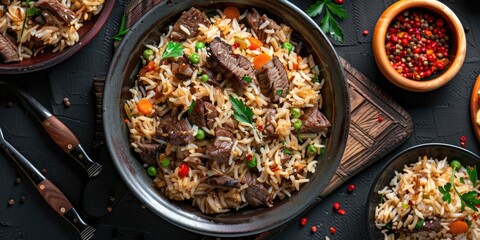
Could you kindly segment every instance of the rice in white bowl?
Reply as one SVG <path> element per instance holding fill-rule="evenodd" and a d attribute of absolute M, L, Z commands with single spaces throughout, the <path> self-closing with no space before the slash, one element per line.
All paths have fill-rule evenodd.
<path fill-rule="evenodd" d="M 386 239 L 480 239 L 480 221 L 478 217 L 479 213 L 467 206 L 462 210 L 461 200 L 452 187 L 449 192 L 451 197 L 451 203 L 443 199 L 445 194 L 438 190 L 444 188 L 446 184 L 451 182 L 453 169 L 448 162 L 446 158 L 442 160 L 432 159 L 425 156 L 419 158 L 416 163 L 404 167 L 402 172 L 395 172 L 395 176 L 386 187 L 377 192 L 382 198 L 381 203 L 375 207 L 375 226 L 381 230 Z M 471 191 L 479 193 L 478 180 L 474 183 L 470 180 L 466 168 L 471 166 L 463 166 L 455 172 L 454 183 L 460 195 Z M 457 221 L 462 221 L 469 224 L 467 232 L 459 234 L 452 234 L 450 227 L 452 223 Z M 437 224 L 438 229 L 429 231 L 424 229 L 428 222 L 432 227 L 431 223 Z"/>

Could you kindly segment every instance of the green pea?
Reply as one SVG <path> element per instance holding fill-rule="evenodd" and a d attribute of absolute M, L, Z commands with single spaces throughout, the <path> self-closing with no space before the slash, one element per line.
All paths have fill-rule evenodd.
<path fill-rule="evenodd" d="M 152 57 L 154 56 L 154 51 L 151 49 L 146 49 L 145 51 L 144 49 L 143 56 L 146 60 L 148 60 Z"/>
<path fill-rule="evenodd" d="M 317 153 L 317 148 L 312 144 L 310 144 L 307 148 L 307 152 L 310 154 L 314 154 Z"/>
<path fill-rule="evenodd" d="M 301 110 L 298 108 L 292 108 L 290 111 L 292 117 L 295 118 L 299 118 L 301 115 Z"/>
<path fill-rule="evenodd" d="M 166 157 L 162 159 L 161 164 L 163 167 L 168 167 L 170 164 L 170 159 L 167 157 Z"/>
<path fill-rule="evenodd" d="M 201 81 L 203 82 L 207 82 L 209 79 L 209 78 L 208 74 L 203 74 L 201 77 Z"/>
<path fill-rule="evenodd" d="M 453 160 L 450 164 L 452 167 L 454 171 L 455 171 L 461 168 L 462 166 L 460 162 L 461 161 L 455 160 Z"/>
<path fill-rule="evenodd" d="M 151 167 L 150 165 L 147 169 L 147 174 L 152 177 L 158 176 L 157 175 L 157 171 L 156 167 L 152 165 Z"/>
<path fill-rule="evenodd" d="M 189 57 L 190 62 L 194 64 L 196 64 L 200 62 L 200 55 L 197 53 L 192 53 Z"/>
<path fill-rule="evenodd" d="M 197 140 L 203 140 L 205 138 L 205 134 L 204 130 L 200 129 L 198 129 L 197 134 L 195 136 Z"/>
<path fill-rule="evenodd" d="M 302 125 L 302 121 L 298 119 L 293 123 L 293 125 L 294 129 L 298 131 L 301 127 Z"/>
<path fill-rule="evenodd" d="M 204 48 L 205 48 L 205 43 L 201 41 L 200 41 L 196 43 L 195 46 L 196 51 L 200 50 Z"/>
<path fill-rule="evenodd" d="M 282 45 L 282 48 L 287 49 L 290 54 L 291 50 L 292 52 L 293 46 L 292 44 L 288 42 L 284 42 Z"/>
<path fill-rule="evenodd" d="M 255 156 L 253 156 L 252 159 L 247 161 L 247 165 L 249 168 L 253 168 L 257 166 L 257 160 Z"/>

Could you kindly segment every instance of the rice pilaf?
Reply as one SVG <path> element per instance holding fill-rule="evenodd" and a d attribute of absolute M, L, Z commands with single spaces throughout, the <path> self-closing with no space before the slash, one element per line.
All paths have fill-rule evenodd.
<path fill-rule="evenodd" d="M 463 203 L 455 191 L 460 195 L 470 192 L 479 193 L 478 182 L 475 177 L 474 184 L 469 177 L 467 170 L 471 166 L 465 166 L 454 170 L 449 164 L 446 158 L 441 160 L 425 157 L 419 157 L 418 162 L 404 167 L 402 172 L 395 172 L 395 176 L 386 187 L 377 192 L 383 200 L 375 208 L 375 226 L 381 230 L 386 239 L 480 239 L 480 221 L 477 217 L 479 213 L 466 205 L 462 208 Z M 459 232 L 452 227 L 455 222 L 459 222 L 468 227 Z M 443 188 L 452 181 L 452 171 L 455 176 L 453 180 L 455 187 L 442 192 Z M 447 191 L 451 202 L 445 197 Z"/>
<path fill-rule="evenodd" d="M 181 42 L 184 57 L 197 53 L 200 57 L 198 62 L 190 76 L 184 79 L 178 79 L 172 69 L 176 59 L 161 59 L 172 41 L 172 25 L 160 38 L 158 44 L 145 46 L 153 51 L 153 56 L 142 56 L 143 67 L 130 91 L 132 97 L 125 104 L 131 145 L 134 150 L 142 156 L 147 150 L 141 147 L 147 144 L 156 146 L 153 153 L 158 174 L 153 178 L 154 186 L 159 189 L 169 198 L 175 200 L 189 200 L 203 212 L 210 214 L 227 212 L 233 209 L 237 210 L 251 204 L 248 194 L 255 187 L 256 192 L 262 192 L 263 186 L 271 199 L 283 199 L 289 197 L 304 184 L 309 182 L 309 174 L 314 173 L 317 165 L 317 158 L 325 148 L 322 141 L 326 137 L 327 129 L 318 132 L 300 133 L 292 125 L 300 116 L 292 117 L 291 108 L 321 108 L 322 104 L 321 90 L 324 81 L 318 78 L 320 71 L 312 56 L 300 56 L 297 50 L 282 48 L 282 43 L 292 42 L 291 35 L 293 30 L 285 24 L 279 24 L 279 28 L 269 29 L 268 20 L 258 28 L 263 29 L 266 35 L 263 45 L 255 49 L 248 49 L 253 44 L 247 39 L 260 37 L 243 22 L 249 10 L 247 10 L 237 19 L 228 18 L 218 9 L 217 14 L 208 18 L 209 26 L 199 23 L 198 34 Z M 227 79 L 219 78 L 219 87 L 202 80 L 206 70 L 201 68 L 210 64 L 211 50 L 208 46 L 218 36 L 225 44 L 232 45 L 233 53 L 247 58 L 251 62 L 255 62 L 254 58 L 262 54 L 278 57 L 288 77 L 289 88 L 277 102 L 273 102 L 269 97 L 263 94 L 257 79 L 243 79 L 250 82 L 246 83 L 243 94 L 238 94 Z M 175 145 L 164 139 L 158 130 L 167 117 L 172 116 L 177 120 L 185 119 L 200 101 L 211 103 L 214 107 L 216 114 L 211 127 L 200 127 L 188 121 L 189 136 L 193 139 L 182 145 Z M 213 136 L 218 144 L 230 144 L 231 149 L 227 162 L 213 161 L 206 149 L 211 148 Z M 230 97 L 239 100 L 253 111 L 252 124 L 235 120 L 235 110 Z M 152 111 L 146 114 L 139 111 L 138 104 L 143 99 L 148 99 L 153 105 Z M 212 186 L 212 178 L 219 181 L 217 177 L 228 177 L 227 187 Z M 217 136 L 219 129 L 234 125 L 231 132 L 233 137 Z M 263 128 L 272 125 L 277 138 L 268 139 Z M 202 130 L 207 137 L 200 140 L 194 138 Z M 181 164 L 188 164 L 188 174 L 184 175 Z M 198 49 L 198 42 L 206 43 L 207 47 Z M 180 27 L 182 32 L 189 34 L 189 30 Z M 260 205 L 272 206 L 267 201 Z M 269 115 L 269 110 L 273 108 L 274 114 Z M 239 41 L 246 46 L 239 46 Z M 308 147 L 316 152 L 308 151 Z M 218 77 L 222 74 L 214 74 Z"/>

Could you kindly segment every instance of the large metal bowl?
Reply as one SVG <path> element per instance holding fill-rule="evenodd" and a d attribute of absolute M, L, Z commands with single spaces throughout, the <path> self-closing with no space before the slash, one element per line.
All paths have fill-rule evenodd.
<path fill-rule="evenodd" d="M 195 1 L 165 1 L 148 12 L 133 26 L 117 50 L 109 70 L 105 86 L 103 105 L 103 116 L 106 140 L 109 151 L 120 174 L 130 189 L 150 210 L 172 223 L 191 231 L 208 235 L 223 236 L 243 236 L 259 233 L 276 227 L 295 217 L 308 207 L 326 186 L 336 170 L 342 156 L 346 142 L 349 123 L 349 100 L 346 80 L 337 56 L 331 44 L 316 24 L 302 10 L 285 0 L 274 1 L 248 0 L 226 1 L 199 0 Z M 125 116 L 123 105 L 130 96 L 128 90 L 132 85 L 140 64 L 140 57 L 147 44 L 159 41 L 160 34 L 170 25 L 174 23 L 182 12 L 194 6 L 207 12 L 211 12 L 218 8 L 222 9 L 229 5 L 234 5 L 243 9 L 254 7 L 279 22 L 289 24 L 297 34 L 296 38 L 302 40 L 305 45 L 305 50 L 311 52 L 323 68 L 322 72 L 325 82 L 322 92 L 324 102 L 323 111 L 332 124 L 326 143 L 326 150 L 309 182 L 290 198 L 280 201 L 275 201 L 273 208 L 252 208 L 219 215 L 204 215 L 189 202 L 171 201 L 153 187 L 152 179 L 147 175 L 141 163 L 130 148 L 127 127 L 124 123 Z"/>

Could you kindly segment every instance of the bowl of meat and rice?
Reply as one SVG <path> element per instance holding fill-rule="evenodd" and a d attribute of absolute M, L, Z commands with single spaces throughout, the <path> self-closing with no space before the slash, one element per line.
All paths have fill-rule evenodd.
<path fill-rule="evenodd" d="M 153 212 L 171 222 L 190 231 L 217 236 L 243 236 L 263 232 L 285 223 L 299 214 L 308 207 L 326 186 L 338 166 L 346 143 L 349 121 L 349 101 L 345 76 L 332 45 L 314 22 L 298 8 L 287 1 L 198 1 L 192 2 L 163 2 L 146 14 L 131 29 L 117 50 L 107 76 L 104 97 L 103 114 L 107 145 L 118 171 L 134 194 Z"/>

